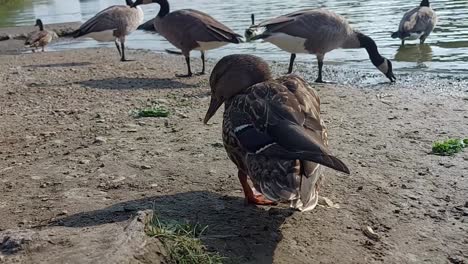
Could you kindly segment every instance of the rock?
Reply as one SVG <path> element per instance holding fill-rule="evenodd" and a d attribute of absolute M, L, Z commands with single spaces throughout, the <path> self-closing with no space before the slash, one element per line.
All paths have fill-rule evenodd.
<path fill-rule="evenodd" d="M 319 196 L 318 203 L 320 205 L 326 207 L 338 209 L 341 207 L 337 204 L 336 204 L 328 198 L 327 197 Z"/>
<path fill-rule="evenodd" d="M 84 159 L 85 160 L 81 160 L 80 159 L 79 164 L 84 164 L 85 165 L 90 163 L 90 160 Z"/>
<path fill-rule="evenodd" d="M 121 223 L 110 223 L 102 225 L 67 227 L 65 219 L 65 226 L 49 226 L 40 230 L 8 230 L 0 232 L 0 255 L 6 263 L 78 263 L 89 264 L 93 263 L 108 264 L 121 264 L 125 263 L 140 264 L 158 264 L 167 263 L 167 254 L 161 242 L 156 238 L 148 236 L 145 232 L 146 223 L 151 219 L 153 212 L 149 210 L 137 212 L 137 216 L 127 222 L 123 227 Z M 19 260 L 31 260 L 29 261 L 15 261 Z"/>
<path fill-rule="evenodd" d="M 66 210 L 64 210 L 60 212 L 56 215 L 58 216 L 61 216 L 68 215 L 68 211 Z"/>
<path fill-rule="evenodd" d="M 462 257 L 456 256 L 449 256 L 448 259 L 450 263 L 455 264 L 466 264 L 466 263 Z"/>
<path fill-rule="evenodd" d="M 220 142 L 215 142 L 217 143 L 212 143 L 211 145 L 216 148 L 223 148 L 224 146 L 224 144 Z"/>
<path fill-rule="evenodd" d="M 152 169 L 152 166 L 148 165 L 141 165 L 141 167 L 140 165 L 141 169 L 146 169 L 144 170 L 151 169 Z"/>
<path fill-rule="evenodd" d="M 107 138 L 100 136 L 99 136 L 95 138 L 94 143 L 95 144 L 103 144 L 107 142 Z"/>
<path fill-rule="evenodd" d="M 376 233 L 375 232 L 370 226 L 365 226 L 367 227 L 363 227 L 362 230 L 364 234 L 365 235 L 369 238 L 373 240 L 378 241 L 380 240 L 380 236 Z"/>

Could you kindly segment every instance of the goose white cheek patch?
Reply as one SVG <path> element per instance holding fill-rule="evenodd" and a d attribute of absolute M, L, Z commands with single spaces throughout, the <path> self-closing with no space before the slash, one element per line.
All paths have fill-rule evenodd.
<path fill-rule="evenodd" d="M 383 60 L 385 61 L 380 65 L 377 67 L 382 73 L 387 74 L 388 70 L 388 65 L 387 60 Z"/>

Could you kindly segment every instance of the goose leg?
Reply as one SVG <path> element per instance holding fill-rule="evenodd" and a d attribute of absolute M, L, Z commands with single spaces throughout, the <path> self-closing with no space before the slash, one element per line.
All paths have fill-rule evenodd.
<path fill-rule="evenodd" d="M 401 46 L 404 46 L 405 40 L 403 38 L 401 41 Z"/>
<path fill-rule="evenodd" d="M 319 54 L 317 55 L 316 55 L 318 63 L 318 76 L 316 80 L 315 81 L 315 82 L 320 83 L 324 83 L 324 81 L 322 79 L 322 73 L 323 63 L 324 55 Z"/>
<path fill-rule="evenodd" d="M 294 53 L 292 53 L 290 57 L 290 61 L 288 70 L 288 74 L 291 74 L 293 70 L 293 66 L 295 58 L 296 58 L 296 54 Z"/>
<path fill-rule="evenodd" d="M 121 40 L 121 46 L 122 54 L 121 61 L 123 62 L 127 61 L 131 61 L 132 60 L 127 60 L 125 54 L 125 40 Z"/>
<path fill-rule="evenodd" d="M 276 204 L 276 203 L 267 199 L 261 194 L 254 194 L 254 193 L 247 180 L 247 175 L 243 172 L 239 170 L 238 173 L 238 177 L 242 186 L 246 201 L 246 203 L 250 204 L 263 205 L 272 205 Z"/>
<path fill-rule="evenodd" d="M 420 44 L 424 44 L 425 40 L 425 39 L 428 37 L 424 35 L 420 37 Z"/>
<path fill-rule="evenodd" d="M 202 70 L 199 74 L 198 72 L 198 75 L 204 75 L 205 73 L 205 52 L 203 51 L 201 51 L 202 68 Z"/>
<path fill-rule="evenodd" d="M 189 54 L 187 54 L 186 56 L 185 54 L 186 65 L 187 63 L 188 73 L 185 75 L 178 75 L 177 73 L 176 77 L 191 77 L 193 75 L 191 71 L 190 60 Z"/>
<path fill-rule="evenodd" d="M 120 47 L 118 42 L 116 38 L 115 41 L 114 40 L 117 49 L 119 53 L 120 58 L 122 55 Z"/>

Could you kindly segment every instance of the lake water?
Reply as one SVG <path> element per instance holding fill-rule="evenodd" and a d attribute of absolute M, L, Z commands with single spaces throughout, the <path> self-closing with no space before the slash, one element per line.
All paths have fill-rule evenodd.
<path fill-rule="evenodd" d="M 392 1 L 370 0 L 347 1 L 343 0 L 269 0 L 231 0 L 227 1 L 215 0 L 174 0 L 170 2 L 172 10 L 191 8 L 206 12 L 230 27 L 241 35 L 250 24 L 250 14 L 255 12 L 257 22 L 269 18 L 304 8 L 327 8 L 345 16 L 353 26 L 371 37 L 376 41 L 382 55 L 394 61 L 394 68 L 400 71 L 427 71 L 468 76 L 468 0 L 443 0 L 431 1 L 432 8 L 436 11 L 439 21 L 434 31 L 425 42 L 429 45 L 418 46 L 419 41 L 407 41 L 407 45 L 401 49 L 399 40 L 390 38 L 391 32 L 396 30 L 400 20 L 405 11 L 419 5 L 419 0 L 409 1 L 396 0 Z M 111 5 L 124 4 L 125 0 L 11 0 L 10 4 L 0 4 L 0 26 L 32 25 L 36 18 L 40 18 L 46 23 L 85 21 L 101 10 Z M 234 53 L 251 53 L 273 60 L 289 61 L 289 55 L 270 44 L 254 42 L 237 45 L 229 45 L 217 50 L 209 51 L 208 57 L 215 58 Z M 336 50 L 327 54 L 325 64 L 344 64 L 367 70 L 374 69 L 364 49 Z M 161 51 L 172 46 L 159 35 L 138 31 L 130 36 L 126 44 L 129 48 Z M 91 40 L 67 40 L 55 44 L 50 48 L 57 50 L 104 46 L 114 47 L 113 43 L 101 44 Z M 158 4 L 141 6 L 145 12 L 145 21 L 155 16 L 160 8 Z M 315 56 L 303 54 L 298 56 L 298 61 L 312 61 L 315 67 Z M 193 56 L 199 56 L 198 52 L 194 52 Z"/>

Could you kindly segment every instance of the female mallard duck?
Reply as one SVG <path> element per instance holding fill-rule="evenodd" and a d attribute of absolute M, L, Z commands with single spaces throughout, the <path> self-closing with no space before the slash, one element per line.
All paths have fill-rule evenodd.
<path fill-rule="evenodd" d="M 31 51 L 35 52 L 38 47 L 41 47 L 43 53 L 45 50 L 45 46 L 47 46 L 54 38 L 58 38 L 57 34 L 56 33 L 51 31 L 45 30 L 42 22 L 41 19 L 37 19 L 36 22 L 35 26 L 39 26 L 39 31 L 37 31 L 33 33 L 26 39 L 25 44 L 34 49 Z"/>
<path fill-rule="evenodd" d="M 429 0 L 422 0 L 419 6 L 408 11 L 404 15 L 400 22 L 398 31 L 392 33 L 391 38 L 401 38 L 401 45 L 404 45 L 405 40 L 411 40 L 420 39 L 420 44 L 423 44 L 425 40 L 430 34 L 433 30 L 435 26 L 437 21 L 437 17 L 435 13 L 430 6 Z"/>
<path fill-rule="evenodd" d="M 289 68 L 288 73 L 292 72 L 294 61 L 297 53 L 307 53 L 316 55 L 318 64 L 318 76 L 315 82 L 324 82 L 322 79 L 322 69 L 325 54 L 335 49 L 342 48 L 348 49 L 359 48 L 365 48 L 373 65 L 384 74 L 393 83 L 396 79 L 392 70 L 392 63 L 387 59 L 380 55 L 375 41 L 370 37 L 360 32 L 355 30 L 350 26 L 345 18 L 333 12 L 323 9 L 305 9 L 264 21 L 257 25 L 254 24 L 254 18 L 252 14 L 252 21 L 253 25 L 247 29 L 245 33 L 247 40 L 253 40 L 262 39 L 275 45 L 285 51 L 291 53 Z"/>
<path fill-rule="evenodd" d="M 225 103 L 223 127 L 223 139 L 225 148 L 231 160 L 237 165 L 239 177 L 247 202 L 257 204 L 272 204 L 277 201 L 289 201 L 293 207 L 302 211 L 311 210 L 316 206 L 318 199 L 318 187 L 323 165 L 348 174 L 349 170 L 344 163 L 332 155 L 328 149 L 327 134 L 323 121 L 320 117 L 320 102 L 317 93 L 301 78 L 295 75 L 287 75 L 273 80 L 267 63 L 258 57 L 250 55 L 231 55 L 223 58 L 216 64 L 210 77 L 211 103 L 204 119 L 205 125 L 221 105 Z M 249 176 L 255 188 L 253 191 L 247 180 Z M 262 194 L 254 194 L 257 189 Z"/>

